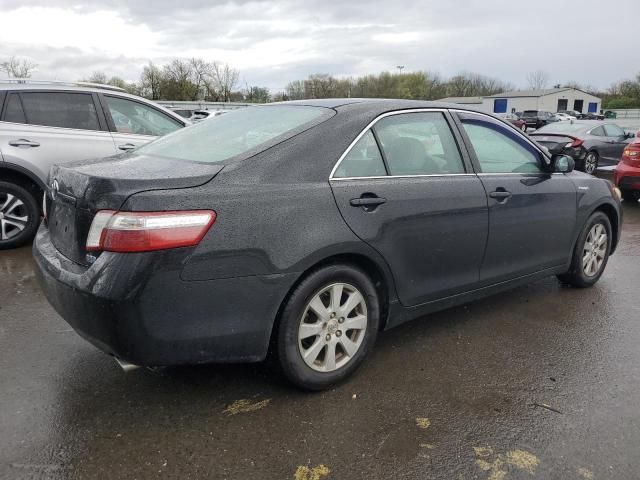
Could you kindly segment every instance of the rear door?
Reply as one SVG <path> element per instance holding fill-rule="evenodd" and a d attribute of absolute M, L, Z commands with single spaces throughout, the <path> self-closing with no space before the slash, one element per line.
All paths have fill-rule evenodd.
<path fill-rule="evenodd" d="M 117 149 L 120 153 L 131 150 L 152 140 L 159 136 L 162 136 L 184 127 L 184 124 L 150 105 L 130 98 L 107 94 L 102 94 L 101 99 L 104 107 L 107 120 Z"/>
<path fill-rule="evenodd" d="M 2 124 L 0 131 L 0 149 L 3 153 L 4 160 L 21 166 L 35 173 L 42 179 L 46 179 L 51 165 L 79 160 L 109 156 L 115 153 L 114 143 L 98 108 L 95 95 L 91 93 L 64 91 L 25 91 L 8 93 L 1 118 Z"/>
<path fill-rule="evenodd" d="M 486 253 L 481 268 L 480 275 L 482 284 L 491 284 L 507 280 L 566 263 L 570 255 L 576 218 L 576 189 L 572 181 L 563 174 L 549 173 L 543 168 L 543 155 L 527 138 L 493 118 L 482 114 L 461 112 L 457 115 L 477 171 L 487 193 L 489 213 L 489 234 Z"/>
<path fill-rule="evenodd" d="M 345 220 L 356 235 L 373 247 L 385 258 L 393 273 L 400 302 L 407 306 L 420 304 L 470 289 L 479 280 L 479 270 L 487 238 L 487 201 L 481 181 L 471 170 L 458 147 L 458 139 L 450 128 L 450 118 L 445 111 L 395 112 L 381 116 L 373 127 L 365 131 L 343 156 L 334 170 L 330 183 L 338 206 Z"/>

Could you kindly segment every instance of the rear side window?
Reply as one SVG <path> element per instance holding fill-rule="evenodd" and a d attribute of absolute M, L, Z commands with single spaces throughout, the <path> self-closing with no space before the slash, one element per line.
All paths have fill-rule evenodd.
<path fill-rule="evenodd" d="M 464 166 L 458 149 L 449 125 L 441 112 L 422 112 L 393 115 L 383 118 L 373 127 L 380 141 L 389 170 L 390 175 L 434 175 L 464 173 Z"/>
<path fill-rule="evenodd" d="M 600 126 L 596 128 L 592 130 L 591 130 L 590 134 L 596 136 L 605 136 L 605 132 L 603 127 L 601 126 Z"/>
<path fill-rule="evenodd" d="M 382 157 L 373 134 L 369 129 L 351 149 L 347 155 L 345 156 L 334 174 L 334 178 L 357 177 L 386 176 L 387 174 Z"/>
<path fill-rule="evenodd" d="M 26 117 L 27 124 L 87 130 L 100 130 L 99 123 L 92 95 L 81 93 L 51 92 L 26 92 L 20 94 Z"/>
<path fill-rule="evenodd" d="M 4 116 L 4 121 L 8 122 L 19 123 L 26 123 L 26 119 L 19 96 L 16 94 L 10 94 L 8 98 Z"/>
<path fill-rule="evenodd" d="M 210 118 L 197 124 L 160 138 L 137 149 L 140 153 L 206 163 L 218 163 L 236 156 L 257 153 L 276 144 L 333 115 L 333 110 L 319 107 L 284 105 L 272 105 L 268 106 L 248 107 Z"/>
<path fill-rule="evenodd" d="M 118 133 L 124 133 L 157 136 L 165 135 L 174 131 L 184 126 L 174 119 L 163 113 L 151 107 L 135 101 L 111 96 L 104 96 Z"/>

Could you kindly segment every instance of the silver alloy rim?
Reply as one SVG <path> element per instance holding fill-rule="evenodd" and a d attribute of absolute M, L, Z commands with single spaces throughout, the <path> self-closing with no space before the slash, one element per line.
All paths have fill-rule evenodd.
<path fill-rule="evenodd" d="M 305 363 L 315 371 L 324 372 L 332 372 L 342 367 L 352 360 L 361 347 L 365 334 L 368 322 L 366 302 L 363 296 L 357 288 L 352 285 L 344 283 L 335 283 L 323 288 L 314 295 L 307 305 L 302 316 L 298 332 L 298 345 L 300 353 Z"/>
<path fill-rule="evenodd" d="M 585 159 L 585 172 L 591 174 L 596 170 L 597 158 L 595 154 L 591 153 L 589 153 Z"/>
<path fill-rule="evenodd" d="M 23 201 L 17 197 L 9 193 L 4 192 L 0 192 L 0 240 L 9 240 L 17 236 L 26 228 L 29 219 L 27 209 Z"/>
<path fill-rule="evenodd" d="M 584 244 L 582 261 L 583 271 L 586 276 L 593 277 L 599 273 L 604 263 L 604 261 L 608 244 L 608 236 L 605 227 L 601 224 L 596 224 L 591 229 L 588 234 Z"/>

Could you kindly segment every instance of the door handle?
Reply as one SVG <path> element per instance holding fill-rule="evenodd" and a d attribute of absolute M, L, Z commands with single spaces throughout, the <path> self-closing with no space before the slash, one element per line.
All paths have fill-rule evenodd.
<path fill-rule="evenodd" d="M 490 197 L 498 200 L 499 202 L 504 201 L 513 195 L 512 194 L 512 193 L 507 191 L 503 189 L 499 189 L 497 190 L 489 193 Z"/>
<path fill-rule="evenodd" d="M 9 141 L 9 145 L 11 146 L 18 147 L 39 147 L 40 143 L 26 139 L 19 139 L 17 140 L 13 140 Z"/>
<path fill-rule="evenodd" d="M 356 207 L 362 207 L 366 211 L 372 211 L 376 209 L 380 205 L 386 203 L 386 198 L 380 197 L 374 195 L 368 194 L 370 195 L 364 194 L 359 198 L 355 198 L 350 200 L 350 205 Z"/>
<path fill-rule="evenodd" d="M 135 145 L 130 143 L 125 143 L 127 144 L 122 144 L 118 146 L 118 149 L 125 151 L 128 151 L 133 149 L 137 147 Z"/>

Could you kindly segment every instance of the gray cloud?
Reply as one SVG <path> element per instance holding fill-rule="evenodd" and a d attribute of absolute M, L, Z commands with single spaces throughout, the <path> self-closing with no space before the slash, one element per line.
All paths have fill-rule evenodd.
<path fill-rule="evenodd" d="M 0 16 L 19 8 L 42 7 L 69 9 L 79 13 L 113 10 L 130 26 L 146 26 L 156 37 L 152 58 L 126 51 L 105 53 L 98 46 L 88 50 L 78 47 L 51 48 L 45 43 L 5 42 L 0 47 L 0 57 L 12 54 L 27 56 L 40 64 L 39 75 L 75 79 L 100 70 L 132 80 L 137 78 L 143 65 L 150 59 L 160 63 L 192 51 L 213 61 L 218 55 L 233 65 L 242 63 L 241 77 L 253 85 L 266 85 L 274 89 L 284 87 L 289 81 L 320 72 L 342 75 L 356 75 L 394 69 L 396 65 L 405 65 L 407 70 L 431 70 L 448 76 L 464 70 L 497 77 L 524 87 L 527 72 L 540 69 L 547 70 L 552 83 L 572 80 L 603 87 L 617 80 L 634 75 L 640 64 L 640 52 L 637 48 L 637 18 L 624 12 L 636 12 L 637 0 L 618 0 L 609 5 L 616 30 L 602 35 L 602 3 L 595 0 L 562 3 L 551 0 L 538 0 L 535 4 L 502 0 L 475 2 L 456 0 L 444 2 L 417 0 L 380 1 L 362 0 L 253 1 L 235 0 L 220 3 L 207 0 L 157 0 L 153 2 L 112 0 L 0 0 Z"/>

